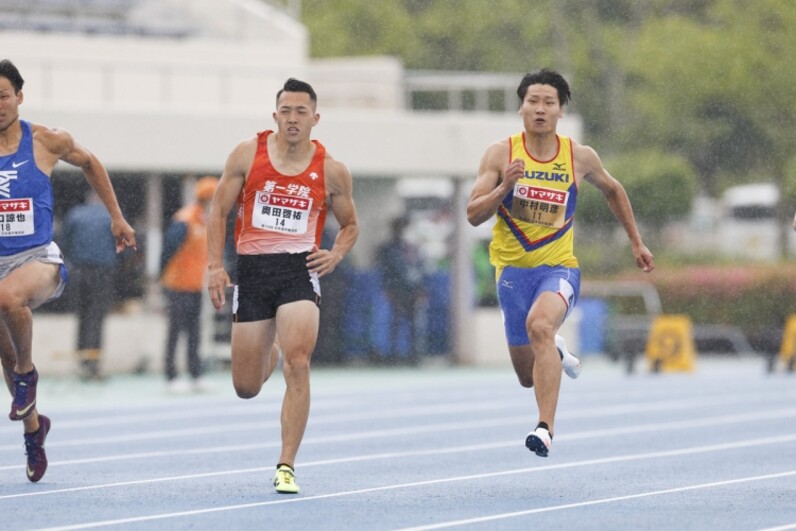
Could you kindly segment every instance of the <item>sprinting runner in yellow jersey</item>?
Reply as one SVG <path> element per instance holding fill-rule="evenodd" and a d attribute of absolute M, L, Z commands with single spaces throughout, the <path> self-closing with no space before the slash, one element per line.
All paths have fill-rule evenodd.
<path fill-rule="evenodd" d="M 517 90 L 524 131 L 489 146 L 483 156 L 467 208 L 468 221 L 475 227 L 494 217 L 493 239 L 490 245 L 490 261 L 496 268 L 498 296 L 504 319 L 505 332 L 513 365 L 522 387 L 534 387 L 539 413 L 538 425 L 526 436 L 526 446 L 539 456 L 546 457 L 552 442 L 562 368 L 572 377 L 578 376 L 580 364 L 568 351 L 557 331 L 577 301 L 580 284 L 580 271 L 573 249 L 573 222 L 579 187 L 584 180 L 597 187 L 604 195 L 610 208 L 625 230 L 630 240 L 636 264 L 646 272 L 654 269 L 653 255 L 642 242 L 628 197 L 622 185 L 610 175 L 593 149 L 557 134 L 557 124 L 570 97 L 569 85 L 560 73 L 544 69 L 524 76 Z"/>

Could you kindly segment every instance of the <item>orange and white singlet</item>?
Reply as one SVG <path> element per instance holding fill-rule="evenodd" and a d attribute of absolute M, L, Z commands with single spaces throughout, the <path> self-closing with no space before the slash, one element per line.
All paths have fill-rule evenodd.
<path fill-rule="evenodd" d="M 312 251 L 314 245 L 319 247 L 327 212 L 324 166 L 326 150 L 320 142 L 313 140 L 315 153 L 309 165 L 300 174 L 289 176 L 279 173 L 272 164 L 268 153 L 267 140 L 272 131 L 258 132 L 258 143 L 253 163 L 238 199 L 238 213 L 235 230 L 235 241 L 238 254 L 246 255 L 287 253 L 292 254 Z"/>
<path fill-rule="evenodd" d="M 558 136 L 558 151 L 550 161 L 537 161 L 526 150 L 524 132 L 510 136 L 510 160 L 521 159 L 525 160 L 525 175 L 517 181 L 513 191 L 506 196 L 498 209 L 490 249 L 490 259 L 498 274 L 506 266 L 529 268 L 545 265 L 550 266 L 579 267 L 573 249 L 573 220 L 576 204 L 578 188 L 575 180 L 574 159 L 571 141 L 568 137 Z"/>

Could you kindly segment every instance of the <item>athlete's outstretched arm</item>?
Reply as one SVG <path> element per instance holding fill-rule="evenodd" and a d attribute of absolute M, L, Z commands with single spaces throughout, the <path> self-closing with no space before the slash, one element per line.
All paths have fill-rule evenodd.
<path fill-rule="evenodd" d="M 59 159 L 81 169 L 89 183 L 98 195 L 111 216 L 111 229 L 116 241 L 116 249 L 119 253 L 128 247 L 136 248 L 135 230 L 127 223 L 122 213 L 108 174 L 107 170 L 94 154 L 76 142 L 70 133 L 63 129 L 50 129 L 43 126 L 37 126 L 37 139 L 54 155 Z"/>
<path fill-rule="evenodd" d="M 610 209 L 622 225 L 630 240 L 634 257 L 637 265 L 647 273 L 654 269 L 654 256 L 644 244 L 638 230 L 630 200 L 624 188 L 619 181 L 612 177 L 604 167 L 597 153 L 591 147 L 573 144 L 575 166 L 582 168 L 584 172 L 583 177 L 602 192 L 608 203 Z"/>
<path fill-rule="evenodd" d="M 307 265 L 310 270 L 321 276 L 331 273 L 352 248 L 358 237 L 359 231 L 358 218 L 353 198 L 353 185 L 351 173 L 345 165 L 327 155 L 325 166 L 326 186 L 332 212 L 341 227 L 330 250 L 317 249 L 307 257 Z"/>
<path fill-rule="evenodd" d="M 256 146 L 256 142 L 250 140 L 239 144 L 228 157 L 224 170 L 211 202 L 207 224 L 208 256 L 208 290 L 213 306 L 218 310 L 225 304 L 225 290 L 232 286 L 229 274 L 224 270 L 223 256 L 226 234 L 226 222 L 228 215 L 245 183 L 246 173 L 252 162 Z"/>

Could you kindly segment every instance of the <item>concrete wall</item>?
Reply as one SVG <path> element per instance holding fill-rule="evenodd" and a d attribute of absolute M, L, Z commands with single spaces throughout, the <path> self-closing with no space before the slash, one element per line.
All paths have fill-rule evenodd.
<path fill-rule="evenodd" d="M 104 330 L 104 344 L 102 362 L 102 372 L 108 375 L 133 372 L 137 367 L 143 366 L 154 371 L 162 372 L 167 323 L 164 315 L 138 312 L 134 315 L 112 314 L 107 317 Z M 78 363 L 75 350 L 77 331 L 77 320 L 74 314 L 47 314 L 39 313 L 34 316 L 33 359 L 38 371 L 43 375 L 71 376 L 78 374 Z M 183 366 L 185 357 L 183 349 L 178 357 Z"/>
<path fill-rule="evenodd" d="M 511 360 L 506 342 L 502 314 L 499 308 L 475 308 L 472 315 L 472 339 L 474 343 L 474 348 L 467 350 L 467 356 L 460 360 L 464 364 L 480 366 L 511 366 Z M 559 334 L 565 338 L 568 350 L 577 356 L 579 352 L 579 335 L 578 330 L 581 317 L 580 310 L 576 307 L 559 330 Z"/>
<path fill-rule="evenodd" d="M 289 76 L 307 79 L 318 86 L 320 121 L 314 135 L 326 143 L 336 158 L 347 163 L 355 176 L 474 176 L 486 145 L 518 130 L 522 124 L 515 113 L 413 112 L 403 109 L 403 70 L 400 62 L 390 57 L 309 61 L 302 34 L 279 42 L 250 40 L 191 39 L 187 40 L 0 32 L 0 49 L 17 64 L 26 80 L 21 114 L 24 118 L 71 130 L 77 140 L 96 152 L 108 169 L 142 172 L 180 171 L 217 173 L 236 143 L 274 125 L 272 118 L 276 92 Z M 566 117 L 561 124 L 561 133 L 580 138 L 581 129 L 579 119 Z"/>
<path fill-rule="evenodd" d="M 103 329 L 102 372 L 108 375 L 136 372 L 142 370 L 152 373 L 163 374 L 168 320 L 162 304 L 147 308 L 140 304 L 132 303 L 121 310 L 110 313 L 106 318 Z M 53 314 L 36 311 L 34 315 L 33 334 L 33 359 L 38 371 L 49 376 L 72 376 L 78 373 L 78 361 L 75 353 L 77 341 L 78 322 L 75 314 Z M 202 314 L 200 355 L 208 363 L 229 360 L 230 349 L 228 343 L 213 343 L 212 338 L 214 310 L 205 294 Z M 181 335 L 176 352 L 176 362 L 180 374 L 187 375 L 186 339 Z"/>

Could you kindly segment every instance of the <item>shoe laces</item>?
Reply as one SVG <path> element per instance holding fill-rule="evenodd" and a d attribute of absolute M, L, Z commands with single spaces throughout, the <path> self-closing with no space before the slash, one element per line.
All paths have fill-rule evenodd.
<path fill-rule="evenodd" d="M 278 478 L 280 482 L 288 484 L 292 484 L 294 480 L 294 473 L 286 468 L 280 468 L 277 472 Z"/>
<path fill-rule="evenodd" d="M 25 449 L 25 453 L 29 458 L 32 463 L 35 464 L 39 456 L 39 451 L 40 447 L 37 440 L 38 431 L 31 433 L 25 433 L 24 436 L 25 441 L 24 443 Z"/>

